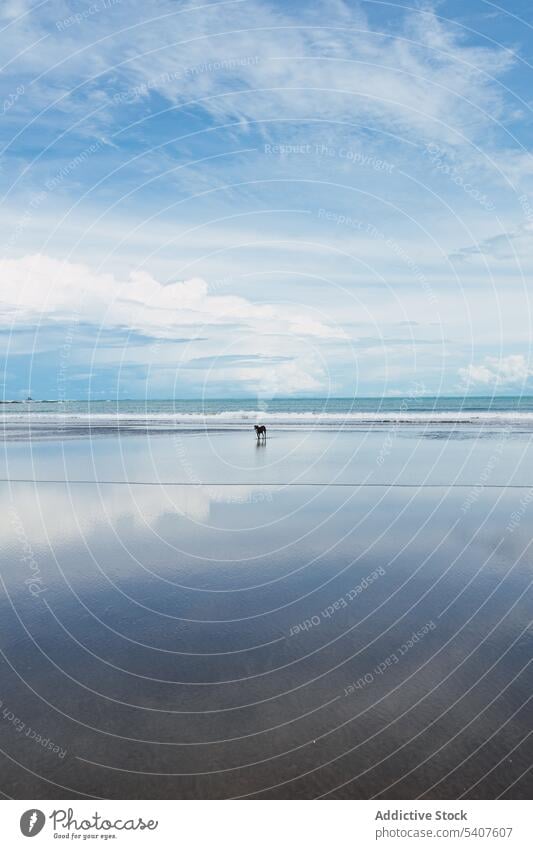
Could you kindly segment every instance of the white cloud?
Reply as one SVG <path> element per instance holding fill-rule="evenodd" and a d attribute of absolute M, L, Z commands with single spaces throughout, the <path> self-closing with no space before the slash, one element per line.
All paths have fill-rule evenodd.
<path fill-rule="evenodd" d="M 342 2 L 327 3 L 311 12 L 299 7 L 297 17 L 257 1 L 233 6 L 225 4 L 179 18 L 181 76 L 169 79 L 169 61 L 166 47 L 177 34 L 172 21 L 165 23 L 166 31 L 159 34 L 159 49 L 128 64 L 126 73 L 177 104 L 201 99 L 201 107 L 217 118 L 246 122 L 284 116 L 300 120 L 309 116 L 349 121 L 367 119 L 394 130 L 460 143 L 458 131 L 468 136 L 502 113 L 503 101 L 493 80 L 513 64 L 509 50 L 467 45 L 455 29 L 436 16 L 429 7 L 406 14 L 395 30 L 384 35 L 373 27 L 359 6 L 354 7 Z M 145 50 L 151 50 L 154 30 L 143 33 Z M 223 63 L 237 60 L 230 70 Z M 326 19 L 332 27 L 322 25 Z"/>
<path fill-rule="evenodd" d="M 456 28 L 434 14 L 430 5 L 404 13 L 392 30 L 385 33 L 371 23 L 361 7 L 331 0 L 309 9 L 301 6 L 294 10 L 254 0 L 248 2 L 208 4 L 184 9 L 167 0 L 134 9 L 131 4 L 111 6 L 105 13 L 87 15 L 82 21 L 61 26 L 70 8 L 63 2 L 52 2 L 35 11 L 25 25 L 11 35 L 8 55 L 46 33 L 48 37 L 37 51 L 23 52 L 17 60 L 17 73 L 32 75 L 45 73 L 28 94 L 44 104 L 63 89 L 67 95 L 60 105 L 69 115 L 77 105 L 84 110 L 108 103 L 99 115 L 109 123 L 113 121 L 113 95 L 141 100 L 154 91 L 180 106 L 198 101 L 201 108 L 217 119 L 245 122 L 286 116 L 300 120 L 309 116 L 349 121 L 367 119 L 393 129 L 459 143 L 461 131 L 469 137 L 503 112 L 503 100 L 494 79 L 512 65 L 511 53 L 503 48 L 469 45 Z M 101 75 L 92 82 L 87 82 L 87 53 L 83 44 L 90 44 L 91 68 Z M 74 97 L 67 93 L 77 84 L 83 84 Z"/>
<path fill-rule="evenodd" d="M 28 494 L 22 502 L 30 507 L 14 523 L 13 496 L 4 488 L 0 493 L 0 532 L 4 541 L 9 541 L 15 552 L 21 541 L 20 521 L 22 522 L 24 535 L 35 547 L 62 546 L 80 539 L 80 534 L 88 541 L 106 531 L 129 533 L 128 520 L 139 529 L 151 528 L 161 534 L 161 521 L 166 517 L 183 516 L 200 523 L 209 524 L 212 505 L 216 503 L 235 505 L 255 500 L 260 501 L 268 497 L 268 491 L 255 484 L 244 484 L 230 488 L 222 486 L 167 486 L 160 484 L 157 488 L 148 486 L 133 487 L 116 485 L 100 487 L 96 498 L 92 487 L 76 489 L 74 494 L 68 487 L 47 489 L 45 496 L 38 491 Z M 154 479 L 154 470 L 152 466 L 146 470 L 147 479 Z M 187 475 L 182 469 L 176 476 L 184 481 L 188 480 Z M 188 450 L 187 437 L 183 437 L 184 451 Z M 137 463 L 143 461 L 137 456 Z"/>
<path fill-rule="evenodd" d="M 311 357 L 297 362 L 285 363 L 270 367 L 236 369 L 228 375 L 229 379 L 235 379 L 244 389 L 254 393 L 259 398 L 273 398 L 277 396 L 296 394 L 304 392 L 320 392 L 327 391 L 327 384 L 323 369 L 315 363 Z"/>
<path fill-rule="evenodd" d="M 473 257 L 477 257 L 483 260 L 489 258 L 495 260 L 511 260 L 517 270 L 525 263 L 530 264 L 533 256 L 532 244 L 533 228 L 533 221 L 529 220 L 525 224 L 520 224 L 506 232 L 500 232 L 475 244 L 463 248 L 451 254 L 451 259 L 463 259 Z M 528 214 L 531 215 L 531 207 Z"/>
<path fill-rule="evenodd" d="M 470 386 L 475 384 L 501 386 L 523 383 L 533 372 L 532 368 L 523 355 L 511 355 L 500 358 L 485 356 L 483 363 L 478 365 L 472 364 L 465 368 L 459 368 L 459 374 L 464 384 Z"/>
<path fill-rule="evenodd" d="M 62 350 L 67 339 L 69 368 L 80 369 L 119 368 L 123 379 L 130 368 L 145 381 L 149 373 L 151 391 L 157 391 L 158 375 L 164 382 L 163 393 L 177 381 L 194 391 L 200 386 L 212 394 L 237 389 L 265 397 L 327 390 L 322 345 L 349 347 L 350 335 L 329 317 L 323 317 L 318 310 L 296 304 L 256 303 L 244 297 L 230 294 L 211 294 L 206 280 L 195 278 L 165 285 L 146 272 L 135 270 L 124 281 L 109 273 L 99 273 L 86 265 L 64 262 L 42 254 L 6 261 L 1 265 L 0 329 L 17 331 L 4 337 L 5 356 L 9 358 L 22 350 L 31 355 L 42 350 Z M 153 339 L 154 343 L 147 346 L 146 339 Z"/>
<path fill-rule="evenodd" d="M 119 280 L 113 274 L 96 272 L 84 265 L 61 261 L 45 255 L 34 255 L 15 260 L 4 260 L 1 267 L 2 287 L 0 302 L 0 325 L 19 327 L 47 320 L 66 321 L 81 320 L 103 327 L 124 328 L 162 338 L 173 339 L 178 329 L 193 338 L 205 332 L 205 328 L 242 325 L 255 334 L 282 335 L 328 339 L 348 339 L 345 331 L 311 315 L 302 315 L 301 308 L 289 305 L 257 304 L 240 296 L 210 294 L 207 281 L 197 278 L 165 285 L 146 272 L 134 270 L 126 280 Z"/>

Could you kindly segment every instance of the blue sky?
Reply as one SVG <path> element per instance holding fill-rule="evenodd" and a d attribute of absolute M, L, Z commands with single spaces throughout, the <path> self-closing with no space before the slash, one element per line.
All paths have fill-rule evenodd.
<path fill-rule="evenodd" d="M 3 397 L 93 398 L 320 395 L 409 395 L 423 387 L 428 394 L 515 393 L 533 390 L 529 293 L 532 261 L 533 205 L 532 112 L 533 12 L 527 2 L 411 3 L 380 2 L 268 3 L 250 0 L 195 4 L 158 0 L 143 5 L 125 0 L 70 2 L 5 0 L 0 9 L 2 75 L 0 180 L 2 185 L 0 335 L 5 361 Z"/>

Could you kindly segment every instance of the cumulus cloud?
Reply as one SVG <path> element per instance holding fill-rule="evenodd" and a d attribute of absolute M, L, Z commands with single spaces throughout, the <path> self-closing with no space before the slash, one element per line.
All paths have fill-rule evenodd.
<path fill-rule="evenodd" d="M 274 367 L 244 368 L 236 369 L 233 374 L 233 378 L 241 384 L 243 388 L 255 394 L 260 398 L 272 398 L 277 396 L 290 395 L 311 392 L 322 392 L 327 390 L 326 377 L 324 370 L 313 358 L 304 358 L 298 362 L 282 363 Z"/>
<path fill-rule="evenodd" d="M 289 305 L 257 304 L 240 296 L 210 294 L 208 282 L 199 278 L 165 284 L 143 271 L 133 270 L 127 279 L 119 280 L 113 274 L 96 272 L 84 265 L 61 261 L 45 255 L 34 255 L 14 260 L 5 260 L 2 264 L 2 292 L 0 298 L 0 326 L 37 324 L 44 320 L 61 321 L 84 320 L 100 327 L 123 328 L 161 338 L 173 338 L 179 328 L 180 333 L 188 330 L 192 339 L 207 328 L 242 325 L 257 334 L 274 334 L 327 339 L 347 339 L 346 331 L 310 315 L 302 314 L 301 308 Z"/>
<path fill-rule="evenodd" d="M 207 281 L 197 278 L 164 284 L 146 271 L 133 270 L 124 280 L 108 272 L 99 272 L 79 263 L 63 262 L 49 256 L 35 255 L 16 260 L 5 260 L 2 265 L 2 289 L 0 297 L 0 331 L 4 330 L 3 342 L 6 358 L 23 351 L 32 356 L 32 352 L 62 350 L 66 339 L 72 338 L 74 344 L 68 343 L 68 360 L 78 381 L 77 369 L 90 377 L 92 369 L 120 369 L 121 379 L 133 383 L 150 379 L 151 392 L 174 392 L 178 380 L 183 391 L 197 391 L 199 386 L 212 395 L 229 391 L 249 392 L 262 397 L 328 390 L 323 358 L 318 349 L 326 346 L 350 345 L 350 338 L 345 330 L 316 310 L 295 304 L 257 303 L 238 295 L 211 293 Z"/>
<path fill-rule="evenodd" d="M 322 391 L 326 388 L 326 376 L 323 368 L 316 358 L 308 355 L 302 357 L 272 356 L 257 354 L 244 354 L 240 355 L 225 355 L 194 358 L 181 365 L 180 370 L 181 377 L 187 379 L 187 371 L 199 369 L 205 372 L 205 385 L 208 389 L 214 377 L 215 384 L 221 378 L 228 383 L 240 386 L 242 390 L 248 391 L 260 398 L 271 398 L 279 395 L 296 394 L 303 392 Z"/>
<path fill-rule="evenodd" d="M 523 383 L 533 372 L 532 368 L 523 355 L 518 354 L 500 358 L 486 356 L 481 364 L 471 364 L 464 368 L 459 368 L 459 374 L 464 384 L 468 386 L 475 385 L 491 385 L 495 387 Z"/>

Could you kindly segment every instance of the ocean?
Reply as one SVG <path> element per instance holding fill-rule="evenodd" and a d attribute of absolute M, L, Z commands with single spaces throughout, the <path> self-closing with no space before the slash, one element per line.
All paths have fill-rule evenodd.
<path fill-rule="evenodd" d="M 517 426 L 529 430 L 533 424 L 533 397 L 520 396 L 438 397 L 417 396 L 413 394 L 403 397 L 383 398 L 217 399 L 178 400 L 96 400 L 5 402 L 0 406 L 0 418 L 7 436 L 17 432 L 16 425 L 29 425 L 36 435 L 42 425 L 46 433 L 56 427 L 79 434 L 84 429 L 118 428 L 122 430 L 192 429 L 197 430 L 245 429 L 260 421 L 273 428 L 294 428 L 345 429 L 372 426 L 388 426 L 395 423 L 421 425 Z"/>

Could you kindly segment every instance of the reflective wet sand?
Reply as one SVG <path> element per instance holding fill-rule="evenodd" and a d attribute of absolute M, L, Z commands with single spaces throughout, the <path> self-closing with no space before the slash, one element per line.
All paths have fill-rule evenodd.
<path fill-rule="evenodd" d="M 15 798 L 224 798 L 229 797 L 330 798 L 523 798 L 531 795 L 531 596 L 532 456 L 529 434 L 417 433 L 406 431 L 366 433 L 273 433 L 263 449 L 244 433 L 148 436 L 5 444 L 0 492 L 2 539 L 0 616 L 2 791 Z"/>

